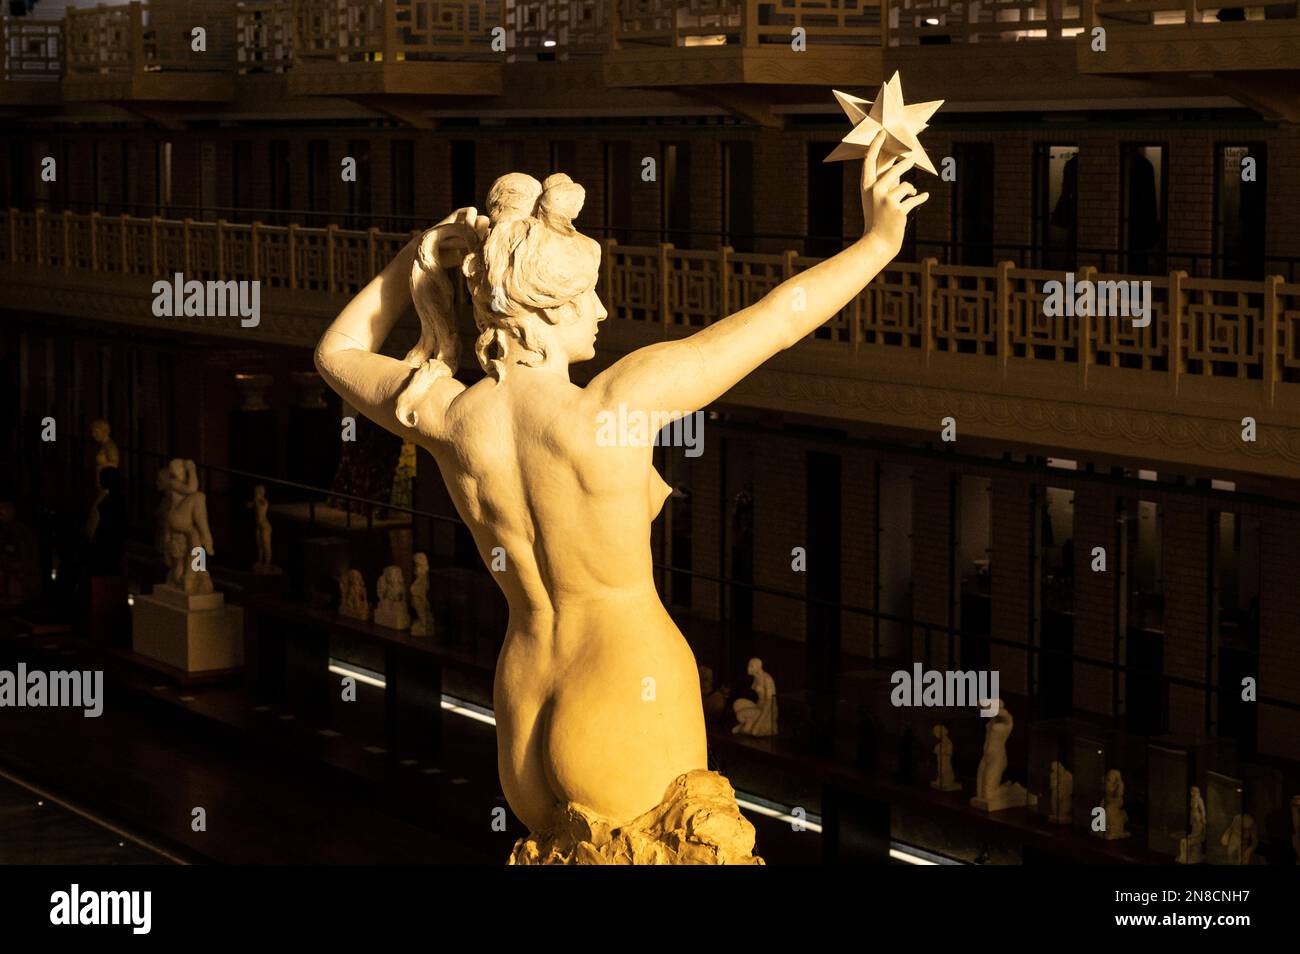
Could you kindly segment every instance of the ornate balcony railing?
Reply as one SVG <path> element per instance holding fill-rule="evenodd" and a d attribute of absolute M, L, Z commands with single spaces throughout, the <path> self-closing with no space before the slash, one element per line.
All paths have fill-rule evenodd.
<path fill-rule="evenodd" d="M 504 25 L 505 0 L 296 0 L 294 7 L 295 46 L 299 58 L 334 60 L 338 62 L 387 62 L 434 59 L 469 54 L 490 55 L 491 29 Z"/>
<path fill-rule="evenodd" d="M 1115 27 L 1212 23 L 1236 20 L 1288 19 L 1300 16 L 1300 0 L 1281 0 L 1277 3 L 1266 3 L 1259 0 L 990 0 L 889 0 L 889 41 L 892 46 L 934 43 L 977 43 L 1069 38 L 1095 26 Z"/>
<path fill-rule="evenodd" d="M 1275 2 L 1262 2 L 1258 0 L 1092 0 L 1092 18 L 1087 25 L 1128 25 L 1157 26 L 1281 19 L 1294 19 L 1300 16 L 1300 0 L 1279 0 Z"/>
<path fill-rule="evenodd" d="M 143 4 L 134 2 L 124 6 L 68 9 L 65 21 L 67 51 L 66 62 L 68 74 L 99 75 L 156 70 L 160 68 L 155 32 L 145 27 Z"/>
<path fill-rule="evenodd" d="M 598 54 L 609 48 L 611 40 L 611 0 L 509 0 L 509 20 L 514 36 L 515 51 L 564 54 Z"/>
<path fill-rule="evenodd" d="M 292 0 L 246 0 L 238 3 L 236 9 L 236 52 L 238 71 L 243 74 L 256 73 L 282 73 L 292 65 L 294 28 Z"/>
<path fill-rule="evenodd" d="M 890 44 L 895 46 L 934 43 L 968 43 L 1013 42 L 1028 39 L 1063 39 L 1080 33 L 1090 21 L 1092 0 L 995 0 L 988 2 L 973 0 L 890 0 Z"/>
<path fill-rule="evenodd" d="M 794 27 L 802 28 L 810 42 L 881 46 L 887 0 L 617 0 L 616 45 L 637 44 L 680 46 L 740 44 L 750 48 L 768 44 L 790 44 Z"/>
<path fill-rule="evenodd" d="M 25 18 L 2 17 L 0 24 L 0 81 L 58 81 L 63 70 L 63 22 L 36 21 Z"/>
<path fill-rule="evenodd" d="M 1009 261 L 990 267 L 949 266 L 927 259 L 919 263 L 893 262 L 836 316 L 810 336 L 804 346 L 852 356 L 912 354 L 926 366 L 933 360 L 969 361 L 1005 378 L 1009 367 L 1040 368 L 1089 388 L 1090 373 L 1132 375 L 1124 390 L 1155 380 L 1175 395 L 1187 380 L 1241 382 L 1263 405 L 1272 406 L 1279 386 L 1300 386 L 1300 285 L 1273 276 L 1257 282 L 1193 278 L 1178 270 L 1160 278 L 1105 274 L 1083 266 L 1074 276 L 1074 283 L 1150 280 L 1150 324 L 1140 328 L 1128 319 L 1046 315 L 1046 282 L 1066 280 L 1063 272 L 1019 268 Z M 0 234 L 0 265 L 22 272 L 89 273 L 209 280 L 259 280 L 268 288 L 347 295 L 358 291 L 416 234 L 240 223 L 10 210 Z M 757 301 L 774 287 L 820 261 L 791 252 L 778 255 L 676 249 L 672 245 L 624 246 L 606 239 L 599 289 L 613 321 L 626 327 L 655 328 L 654 337 L 687 333 Z"/>

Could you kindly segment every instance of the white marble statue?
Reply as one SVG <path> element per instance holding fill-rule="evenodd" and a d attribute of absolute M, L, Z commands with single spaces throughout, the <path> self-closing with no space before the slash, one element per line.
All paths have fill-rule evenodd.
<path fill-rule="evenodd" d="M 1048 820 L 1054 823 L 1067 824 L 1072 821 L 1073 775 L 1060 761 L 1052 761 L 1049 768 L 1050 780 L 1050 796 Z"/>
<path fill-rule="evenodd" d="M 1255 851 L 1259 841 L 1254 817 L 1248 814 L 1234 815 L 1229 825 L 1220 838 L 1220 843 L 1227 851 L 1229 865 L 1249 865 L 1253 863 Z"/>
<path fill-rule="evenodd" d="M 488 191 L 485 212 L 460 208 L 411 243 L 346 305 L 321 338 L 314 357 L 321 376 L 348 404 L 400 438 L 428 451 L 510 607 L 494 684 L 500 780 L 505 799 L 532 835 L 514 846 L 513 863 L 756 863 L 753 826 L 742 816 L 729 783 L 710 768 L 695 658 L 654 589 L 649 530 L 671 489 L 653 469 L 653 433 L 641 439 L 635 430 L 603 442 L 601 421 L 670 410 L 679 416 L 708 406 L 770 358 L 800 341 L 839 312 L 899 253 L 909 211 L 925 199 L 899 177 L 916 163 L 912 157 L 878 162 L 886 137 L 882 132 L 870 144 L 860 191 L 869 233 L 844 251 L 788 280 L 734 315 L 717 315 L 699 331 L 630 352 L 578 386 L 571 366 L 595 358 L 599 324 L 607 313 L 596 291 L 603 247 L 574 228 L 586 192 L 566 175 L 504 174 Z M 484 375 L 469 384 L 460 382 L 455 307 L 467 291 L 477 329 L 474 354 Z M 386 340 L 412 302 L 420 319 L 420 341 L 400 360 L 383 354 Z M 774 695 L 767 682 L 751 726 L 775 729 Z M 706 806 L 709 826 L 671 827 Z"/>
<path fill-rule="evenodd" d="M 339 613 L 343 616 L 367 622 L 371 619 L 367 588 L 363 577 L 360 571 L 356 569 L 349 569 L 344 574 L 341 581 L 341 595 Z"/>
<path fill-rule="evenodd" d="M 1198 786 L 1191 786 L 1189 793 L 1189 832 L 1179 840 L 1179 850 L 1176 862 L 1180 864 L 1198 864 L 1202 862 L 1204 853 L 1207 820 L 1206 807 Z"/>
<path fill-rule="evenodd" d="M 160 485 L 166 488 L 168 506 L 163 530 L 164 556 L 168 566 L 167 583 L 189 594 L 209 594 L 213 592 L 211 577 L 206 568 L 207 562 L 215 553 L 212 535 L 209 527 L 205 495 L 199 490 L 196 466 L 192 460 L 173 459 L 170 463 L 165 476 L 160 475 Z M 203 554 L 196 554 L 196 548 L 202 548 Z"/>
<path fill-rule="evenodd" d="M 91 423 L 91 430 L 92 438 L 99 444 L 95 458 L 95 474 L 97 479 L 100 472 L 107 467 L 120 468 L 120 457 L 118 447 L 111 437 L 111 429 L 108 422 L 100 418 Z"/>
<path fill-rule="evenodd" d="M 995 714 L 987 719 L 982 757 L 977 769 L 976 794 L 971 800 L 971 806 L 990 812 L 1036 804 L 1036 797 L 1030 795 L 1022 784 L 1003 780 L 1008 761 L 1006 752 L 1007 742 L 1014 725 L 1013 718 L 999 698 L 994 704 Z"/>
<path fill-rule="evenodd" d="M 1125 789 L 1121 772 L 1117 769 L 1111 769 L 1104 775 L 1104 788 L 1103 803 L 1105 826 L 1102 836 L 1107 840 L 1117 840 L 1129 837 L 1130 833 L 1127 829 L 1128 816 L 1123 807 Z"/>
<path fill-rule="evenodd" d="M 434 625 L 430 610 L 428 597 L 429 587 L 429 567 L 427 555 L 423 553 L 415 553 L 413 559 L 413 579 L 409 589 L 410 603 L 416 617 L 411 624 L 410 631 L 413 636 L 434 636 Z"/>
<path fill-rule="evenodd" d="M 752 677 L 751 687 L 757 696 L 757 701 L 741 698 L 734 702 L 733 709 L 739 722 L 732 730 L 733 734 L 742 734 L 754 736 L 774 736 L 778 734 L 778 711 L 774 679 L 763 669 L 761 659 L 751 658 L 748 664 L 746 673 Z"/>
<path fill-rule="evenodd" d="M 386 567 L 377 583 L 377 594 L 378 600 L 374 612 L 374 623 L 395 629 L 405 630 L 410 628 L 411 623 L 404 578 L 400 567 L 393 565 Z"/>
<path fill-rule="evenodd" d="M 943 725 L 934 725 L 932 732 L 937 741 L 933 748 L 933 752 L 936 762 L 936 778 L 930 782 L 931 787 L 937 790 L 947 792 L 958 791 L 962 788 L 960 782 L 956 779 L 952 763 L 953 744 L 950 738 L 948 729 Z"/>
<path fill-rule="evenodd" d="M 268 518 L 269 502 L 266 497 L 264 486 L 259 484 L 254 487 L 252 501 L 247 505 L 254 510 L 256 525 L 257 559 L 252 569 L 259 573 L 270 573 L 279 572 L 272 560 L 272 528 Z"/>

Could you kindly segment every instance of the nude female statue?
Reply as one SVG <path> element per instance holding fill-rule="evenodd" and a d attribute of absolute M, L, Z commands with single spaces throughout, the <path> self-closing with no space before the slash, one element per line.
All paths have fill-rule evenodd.
<path fill-rule="evenodd" d="M 502 176 L 489 190 L 486 217 L 471 208 L 458 210 L 413 242 L 347 305 L 322 337 L 316 352 L 317 369 L 334 390 L 373 421 L 430 452 L 487 566 L 496 547 L 505 549 L 505 570 L 493 574 L 509 605 L 509 622 L 496 670 L 494 693 L 500 779 L 509 806 L 534 834 L 511 855 L 514 862 L 754 863 L 752 826 L 740 816 L 729 784 L 707 768 L 707 748 L 696 660 L 656 594 L 649 528 L 671 490 L 652 467 L 652 442 L 597 445 L 597 416 L 619 406 L 680 416 L 706 407 L 771 356 L 795 344 L 839 311 L 899 252 L 908 213 L 927 198 L 899 179 L 914 160 L 878 161 L 884 136 L 878 136 L 864 165 L 861 195 L 869 231 L 846 250 L 781 284 L 762 300 L 683 339 L 660 342 L 628 354 L 580 388 L 570 381 L 570 365 L 594 358 L 598 323 L 608 315 L 596 293 L 601 245 L 573 229 L 585 190 L 561 173 L 541 183 L 521 173 Z M 443 269 L 459 264 L 471 294 L 479 336 L 474 350 L 486 376 L 469 387 L 455 380 L 458 342 L 450 321 L 453 289 Z M 403 361 L 376 353 L 412 299 L 421 318 L 422 338 Z M 718 822 L 709 835 L 683 833 L 670 850 L 662 836 L 671 805 L 690 811 L 706 803 Z M 626 830 L 599 845 L 571 837 L 564 820 L 575 813 L 604 822 L 599 831 Z"/>
<path fill-rule="evenodd" d="M 744 734 L 754 736 L 772 736 L 778 733 L 778 710 L 774 679 L 763 669 L 761 659 L 751 658 L 747 666 L 747 674 L 752 677 L 751 687 L 757 698 L 757 702 L 743 698 L 735 701 L 732 708 L 739 722 L 732 730 L 733 734 Z"/>
<path fill-rule="evenodd" d="M 272 528 L 268 518 L 269 502 L 266 496 L 264 485 L 258 484 L 253 488 L 253 498 L 248 504 L 254 511 L 256 529 L 257 559 L 253 567 L 254 571 L 266 572 L 275 570 L 272 561 Z"/>

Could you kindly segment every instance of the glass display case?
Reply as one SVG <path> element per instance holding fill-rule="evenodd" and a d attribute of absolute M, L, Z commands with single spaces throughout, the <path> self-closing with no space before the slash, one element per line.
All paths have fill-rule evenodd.
<path fill-rule="evenodd" d="M 1031 809 L 1036 815 L 1053 824 L 1069 825 L 1076 821 L 1083 810 L 1076 781 L 1075 737 L 1079 734 L 1087 734 L 1091 727 L 1082 721 L 1070 717 L 1034 722 L 1029 729 L 1027 786 L 1034 799 Z M 1085 761 L 1085 772 L 1091 770 Z"/>
<path fill-rule="evenodd" d="M 1168 735 L 1150 740 L 1147 749 L 1147 845 L 1149 850 L 1183 864 L 1196 864 L 1204 860 L 1208 824 L 1206 803 L 1207 775 L 1210 771 L 1233 772 L 1236 764 L 1235 748 L 1230 742 L 1193 736 Z"/>

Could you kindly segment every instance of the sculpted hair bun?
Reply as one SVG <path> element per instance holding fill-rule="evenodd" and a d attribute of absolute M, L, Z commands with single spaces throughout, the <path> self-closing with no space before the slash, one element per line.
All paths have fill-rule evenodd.
<path fill-rule="evenodd" d="M 537 216 L 551 228 L 564 234 L 571 234 L 575 231 L 572 223 L 580 211 L 585 201 L 585 189 L 580 185 L 572 181 L 567 174 L 557 173 L 547 177 L 537 208 Z"/>

